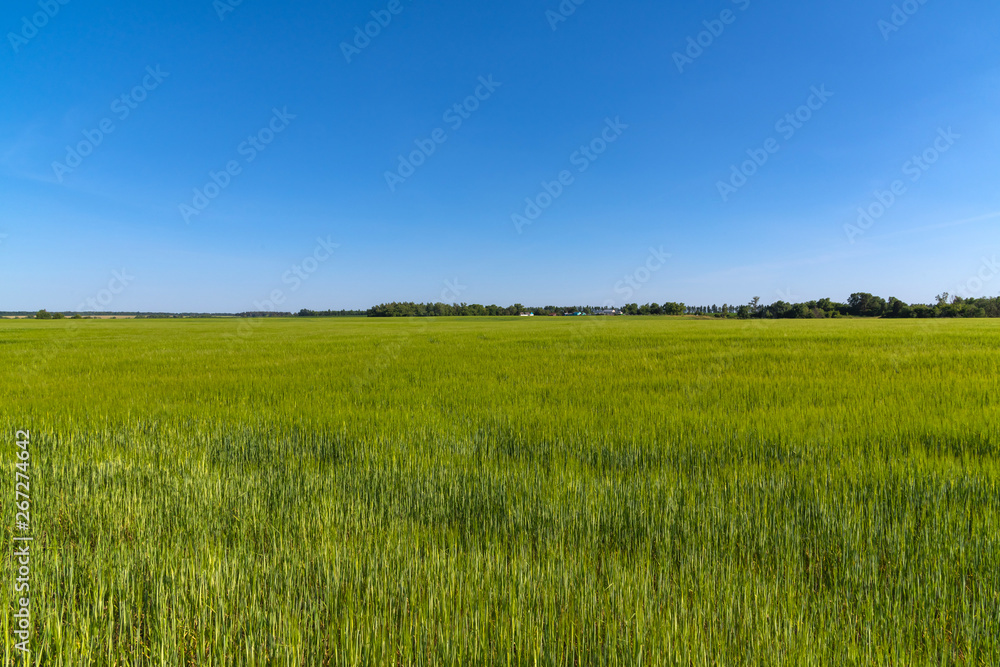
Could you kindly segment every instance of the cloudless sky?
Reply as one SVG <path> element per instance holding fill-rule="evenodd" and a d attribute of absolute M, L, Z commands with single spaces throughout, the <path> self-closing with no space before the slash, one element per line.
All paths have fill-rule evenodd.
<path fill-rule="evenodd" d="M 846 297 L 857 290 L 926 303 L 941 291 L 979 296 L 1000 294 L 1000 273 L 983 265 L 1000 251 L 1000 6 L 993 0 L 967 2 L 851 0 L 781 3 L 758 0 L 586 0 L 579 5 L 555 0 L 470 3 L 372 0 L 335 2 L 252 0 L 118 1 L 7 0 L 0 16 L 0 310 L 70 310 L 101 294 L 107 311 L 248 311 L 280 291 L 282 310 L 360 308 L 391 300 L 547 305 L 679 301 L 697 305 Z M 387 184 L 386 175 L 439 129 L 446 139 L 401 183 Z M 725 199 L 718 185 L 769 141 L 777 150 Z M 906 189 L 861 234 L 846 229 L 899 179 Z M 514 225 L 527 208 L 565 170 L 573 180 L 529 225 Z M 194 216 L 180 206 L 206 203 L 195 195 L 232 161 L 238 173 Z M 616 139 L 592 160 L 577 152 L 604 133 Z M 457 129 L 451 109 L 479 91 L 480 96 Z M 78 162 L 67 154 L 97 137 L 102 127 L 114 126 Z M 775 124 L 798 111 L 794 135 Z M 930 148 L 933 164 L 906 163 Z M 339 247 L 328 257 L 318 238 Z M 294 116 L 274 122 L 274 110 Z M 604 130 L 617 121 L 621 136 Z"/>

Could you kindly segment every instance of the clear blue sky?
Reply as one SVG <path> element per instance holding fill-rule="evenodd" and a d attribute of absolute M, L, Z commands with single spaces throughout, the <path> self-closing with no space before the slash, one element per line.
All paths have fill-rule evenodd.
<path fill-rule="evenodd" d="M 861 290 L 923 302 L 964 285 L 971 295 L 1000 294 L 1000 273 L 982 264 L 1000 251 L 1000 6 L 993 0 L 912 2 L 894 17 L 892 0 L 822 2 L 587 0 L 563 17 L 558 0 L 476 3 L 370 0 L 341 2 L 244 0 L 234 8 L 207 0 L 87 3 L 82 0 L 7 0 L 0 11 L 0 87 L 0 310 L 75 309 L 87 299 L 104 298 L 108 310 L 243 311 L 280 290 L 283 310 L 365 307 L 388 300 L 563 304 L 683 301 L 690 304 L 836 298 Z M 896 182 L 900 195 L 859 234 L 844 229 Z M 740 188 L 719 190 L 750 152 L 768 159 Z M 542 192 L 544 180 L 559 196 L 529 225 L 512 222 Z M 434 150 L 412 174 L 398 163 L 439 130 Z M 210 171 L 228 185 L 195 215 L 196 193 L 210 183 Z M 388 25 L 367 27 L 377 35 L 344 51 L 376 17 Z M 910 162 L 929 149 L 933 165 Z M 340 245 L 330 255 L 316 239 Z M 79 161 L 66 151 L 83 143 Z"/>

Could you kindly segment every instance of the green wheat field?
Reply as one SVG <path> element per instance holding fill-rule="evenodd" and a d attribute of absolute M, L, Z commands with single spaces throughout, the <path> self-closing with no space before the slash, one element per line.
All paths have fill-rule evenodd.
<path fill-rule="evenodd" d="M 998 665 L 1000 652 L 1000 322 L 993 320 L 889 320 L 761 321 L 595 317 L 591 318 L 305 319 L 231 320 L 0 321 L 0 424 L 3 432 L 5 573 L 4 661 L 13 664 L 16 430 L 31 430 L 31 665 Z"/>

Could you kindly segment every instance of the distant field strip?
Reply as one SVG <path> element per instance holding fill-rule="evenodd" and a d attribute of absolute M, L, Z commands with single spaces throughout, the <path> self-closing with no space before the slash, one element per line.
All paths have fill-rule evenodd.
<path fill-rule="evenodd" d="M 4 665 L 15 661 L 13 569 L 15 431 L 30 428 L 33 550 L 31 562 L 32 665 L 169 665 L 790 665 L 1000 665 L 1000 320 L 725 320 L 537 317 L 384 320 L 333 318 L 265 321 L 247 337 L 235 336 L 235 320 L 0 321 L 0 421 L 9 489 L 0 497 L 5 546 Z"/>

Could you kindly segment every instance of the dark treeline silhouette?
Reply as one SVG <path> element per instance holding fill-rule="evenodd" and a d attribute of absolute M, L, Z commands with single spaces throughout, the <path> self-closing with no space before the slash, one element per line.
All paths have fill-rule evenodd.
<path fill-rule="evenodd" d="M 142 319 L 167 319 L 233 317 L 233 314 L 217 313 L 193 313 L 138 312 L 124 311 L 75 311 L 51 312 L 43 309 L 36 312 L 14 311 L 0 312 L 1 317 L 23 317 L 28 319 L 45 320 L 78 319 L 90 319 L 110 317 Z"/>
<path fill-rule="evenodd" d="M 935 304 L 908 304 L 894 297 L 887 300 L 869 293 L 853 293 L 846 303 L 835 302 L 828 298 L 800 303 L 789 303 L 780 300 L 765 306 L 756 296 L 749 304 L 737 306 L 686 307 L 686 314 L 709 315 L 747 319 L 795 319 L 853 317 L 912 318 L 1000 317 L 1000 297 L 970 298 L 957 297 L 951 298 L 947 292 L 937 296 Z"/>
<path fill-rule="evenodd" d="M 668 302 L 663 304 L 652 303 L 641 305 L 634 303 L 615 309 L 590 306 L 551 306 L 527 308 L 520 304 L 506 307 L 494 305 L 397 302 L 378 305 L 366 311 L 367 317 L 497 316 L 509 316 L 529 313 L 534 315 L 599 314 L 642 315 L 689 315 L 747 319 L 804 319 L 850 317 L 915 318 L 958 317 L 1000 317 L 1000 297 L 969 298 L 957 297 L 952 298 L 946 293 L 936 296 L 936 304 L 908 304 L 894 297 L 887 300 L 869 293 L 853 293 L 845 304 L 827 298 L 799 303 L 790 303 L 780 300 L 770 304 L 762 304 L 758 296 L 746 305 L 692 306 L 681 303 Z"/>
<path fill-rule="evenodd" d="M 302 309 L 296 315 L 300 317 L 365 317 L 369 312 L 362 310 L 342 310 L 336 311 L 332 310 L 322 311 L 315 311 L 306 309 Z"/>
<path fill-rule="evenodd" d="M 525 311 L 519 303 L 509 307 L 502 307 L 494 305 L 464 304 L 393 302 L 372 307 L 365 313 L 370 317 L 424 317 L 447 316 L 513 316 Z"/>
<path fill-rule="evenodd" d="M 521 303 L 505 307 L 497 305 L 428 303 L 395 302 L 379 305 L 369 309 L 366 313 L 369 317 L 426 317 L 449 316 L 513 316 L 528 314 L 543 316 L 548 315 L 576 315 L 581 314 L 590 315 L 604 312 L 603 308 L 588 306 L 550 306 L 525 308 Z"/>
<path fill-rule="evenodd" d="M 573 315 L 685 315 L 724 318 L 755 319 L 804 319 L 850 317 L 912 318 L 995 318 L 1000 317 L 1000 297 L 965 298 L 944 293 L 937 296 L 934 304 L 908 304 L 894 297 L 887 300 L 869 293 L 853 293 L 846 303 L 835 302 L 828 298 L 800 303 L 789 303 L 780 300 L 770 304 L 763 304 L 757 296 L 746 305 L 692 306 L 676 302 L 640 304 L 632 303 L 619 308 L 588 306 L 563 306 L 526 307 L 519 303 L 506 307 L 494 305 L 396 302 L 381 304 L 366 310 L 337 310 L 317 311 L 302 309 L 298 313 L 266 311 L 236 313 L 236 317 L 246 318 L 307 317 L 399 317 L 512 316 L 532 314 L 538 316 Z M 35 313 L 13 312 L 0 313 L 4 316 L 25 316 L 35 319 L 85 318 L 99 316 L 129 316 L 144 318 L 233 317 L 227 314 L 181 313 L 61 313 L 42 310 Z"/>

